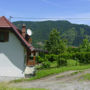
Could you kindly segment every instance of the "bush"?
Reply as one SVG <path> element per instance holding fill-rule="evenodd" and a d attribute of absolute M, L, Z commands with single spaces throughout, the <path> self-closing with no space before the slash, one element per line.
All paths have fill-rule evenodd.
<path fill-rule="evenodd" d="M 64 54 L 60 54 L 59 57 L 61 57 L 65 59 L 69 59 L 72 58 L 72 53 L 62 53 Z"/>
<path fill-rule="evenodd" d="M 38 63 L 42 63 L 44 60 L 45 59 L 39 56 L 36 57 L 36 62 Z"/>
<path fill-rule="evenodd" d="M 78 52 L 74 54 L 73 55 L 73 59 L 76 58 L 78 59 L 80 63 L 86 64 L 90 64 L 90 52 Z"/>
<path fill-rule="evenodd" d="M 50 63 L 47 59 L 47 61 L 42 62 L 42 68 L 50 68 Z"/>
<path fill-rule="evenodd" d="M 74 66 L 79 65 L 79 62 L 75 60 L 71 59 L 68 59 L 67 62 L 67 66 Z"/>
<path fill-rule="evenodd" d="M 48 54 L 50 55 L 45 55 L 45 58 L 49 60 L 48 61 L 52 62 L 57 60 L 57 55 L 53 54 Z"/>
<path fill-rule="evenodd" d="M 67 61 L 68 63 L 68 65 L 71 65 L 72 66 L 76 64 L 78 65 L 79 63 L 82 64 L 90 64 L 90 52 L 78 52 L 74 53 L 65 53 L 58 55 L 51 54 L 47 55 L 44 56 L 46 57 L 40 58 L 42 57 L 38 56 L 37 61 L 38 63 L 42 63 L 44 65 L 41 67 L 48 68 L 50 67 L 50 62 L 57 61 L 57 66 L 66 66 L 67 64 Z M 70 59 L 72 60 L 66 61 L 69 59 Z M 70 62 L 71 63 L 69 63 L 69 62 Z"/>
<path fill-rule="evenodd" d="M 67 60 L 68 59 L 73 59 L 77 61 L 77 59 L 80 63 L 85 64 L 90 64 L 90 52 L 77 52 L 75 53 L 66 53 L 59 55 L 61 57 Z"/>
<path fill-rule="evenodd" d="M 63 58 L 58 56 L 57 65 L 58 67 L 62 66 L 66 66 L 67 64 L 67 63 L 66 59 Z"/>
<path fill-rule="evenodd" d="M 70 46 L 70 48 L 69 46 L 67 51 L 70 53 L 72 53 L 79 52 L 79 48 L 74 47 Z"/>

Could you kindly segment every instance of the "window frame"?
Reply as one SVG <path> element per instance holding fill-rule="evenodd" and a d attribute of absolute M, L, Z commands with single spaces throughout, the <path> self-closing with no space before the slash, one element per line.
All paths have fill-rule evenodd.
<path fill-rule="evenodd" d="M 0 36 L 0 43 L 1 42 L 8 42 L 9 40 L 9 31 L 6 31 L 0 30 L 0 35 L 2 35 L 3 39 L 2 40 Z"/>

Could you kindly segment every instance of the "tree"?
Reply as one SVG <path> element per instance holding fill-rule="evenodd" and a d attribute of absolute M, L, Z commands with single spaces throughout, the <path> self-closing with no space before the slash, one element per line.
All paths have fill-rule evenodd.
<path fill-rule="evenodd" d="M 49 53 L 52 54 L 57 54 L 64 53 L 66 50 L 66 45 L 65 40 L 61 40 L 60 35 L 60 33 L 55 29 L 53 29 L 50 33 L 49 40 L 46 41 L 45 45 L 45 49 L 48 50 Z"/>
<path fill-rule="evenodd" d="M 80 51 L 90 51 L 90 43 L 88 39 L 84 39 L 82 44 L 80 46 Z"/>

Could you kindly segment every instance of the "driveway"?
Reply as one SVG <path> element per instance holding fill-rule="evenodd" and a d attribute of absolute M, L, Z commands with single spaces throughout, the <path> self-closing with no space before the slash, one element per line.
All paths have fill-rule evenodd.
<path fill-rule="evenodd" d="M 90 82 L 88 81 L 80 81 L 80 76 L 85 74 L 86 73 L 90 73 L 90 70 L 86 70 L 82 72 L 80 72 L 78 73 L 74 75 L 74 74 L 71 73 L 75 72 L 77 71 L 70 71 L 62 73 L 55 75 L 49 76 L 45 78 L 40 79 L 28 82 L 15 83 L 11 84 L 11 86 L 23 88 L 45 88 L 51 90 L 90 90 Z"/>

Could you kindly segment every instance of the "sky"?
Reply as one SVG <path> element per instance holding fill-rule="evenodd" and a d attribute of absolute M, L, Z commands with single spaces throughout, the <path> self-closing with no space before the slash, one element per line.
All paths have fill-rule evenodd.
<path fill-rule="evenodd" d="M 23 20 L 32 21 L 36 21 L 51 20 L 68 20 L 73 23 L 83 24 L 87 24 L 90 25 L 90 0 L 0 0 L 0 16 L 7 16 L 5 17 L 9 18 L 9 16 L 16 17 L 17 17 L 17 18 L 13 18 L 10 20 L 15 21 Z M 31 18 L 40 18 L 38 19 L 29 19 Z M 47 18 L 45 19 L 39 19 L 41 18 Z M 24 17 L 22 18 L 18 18 L 19 17 Z M 72 18 L 73 19 L 70 19 L 68 18 Z M 77 18 L 78 19 L 75 19 L 73 18 Z"/>

